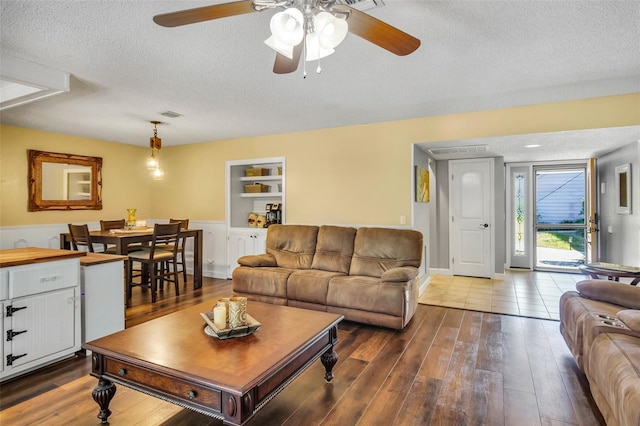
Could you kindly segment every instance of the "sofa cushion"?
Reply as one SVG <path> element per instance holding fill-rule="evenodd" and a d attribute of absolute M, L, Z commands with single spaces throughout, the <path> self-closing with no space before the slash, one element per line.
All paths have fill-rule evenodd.
<path fill-rule="evenodd" d="M 633 309 L 640 309 L 640 287 L 634 286 L 613 281 L 593 279 L 580 281 L 576 284 L 576 288 L 581 295 L 587 298 L 611 303 Z"/>
<path fill-rule="evenodd" d="M 344 273 L 319 270 L 313 269 L 308 270 L 300 270 L 295 272 L 290 275 L 287 284 L 287 296 L 289 300 L 299 301 L 325 305 L 326 303 L 329 282 L 331 278 L 338 276 L 344 276 Z"/>
<path fill-rule="evenodd" d="M 312 269 L 337 272 L 348 274 L 354 249 L 354 242 L 356 233 L 356 229 L 351 227 L 320 226 L 317 236 L 317 242 L 312 264 Z"/>
<path fill-rule="evenodd" d="M 405 266 L 419 267 L 421 263 L 423 240 L 422 234 L 414 230 L 404 230 L 384 228 L 359 228 L 356 234 L 354 246 L 354 253 L 350 268 L 349 275 L 358 276 L 381 277 L 384 272 L 393 268 Z"/>
<path fill-rule="evenodd" d="M 608 425 L 640 425 L 640 338 L 618 333 L 603 333 L 596 338 L 590 348 L 588 357 L 589 371 L 588 379 L 593 396 Z"/>
<path fill-rule="evenodd" d="M 271 225 L 267 230 L 266 252 L 274 257 L 279 267 L 297 269 L 310 269 L 315 251 L 318 230 L 318 226 L 296 225 Z"/>
<path fill-rule="evenodd" d="M 236 267 L 232 274 L 232 283 L 233 291 L 244 294 L 252 294 L 287 299 L 287 281 L 289 277 L 295 270 L 293 269 L 277 267 L 264 267 L 258 268 L 243 266 Z"/>
<path fill-rule="evenodd" d="M 379 278 L 362 276 L 345 276 L 343 277 L 335 277 L 330 280 L 327 295 L 327 305 L 331 306 L 371 312 L 382 313 L 398 317 L 403 317 L 407 308 L 405 304 L 405 299 L 406 283 L 382 283 Z"/>

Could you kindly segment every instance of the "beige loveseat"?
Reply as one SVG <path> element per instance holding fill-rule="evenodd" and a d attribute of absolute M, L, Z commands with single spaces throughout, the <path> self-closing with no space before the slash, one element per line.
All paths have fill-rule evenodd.
<path fill-rule="evenodd" d="M 324 311 L 341 314 L 348 320 L 398 329 L 405 327 L 412 317 L 417 307 L 419 286 L 418 269 L 421 263 L 423 242 L 423 235 L 419 231 L 382 228 L 359 228 L 332 226 L 272 225 L 267 230 L 266 254 L 245 256 L 238 259 L 239 266 L 232 272 L 232 286 L 234 295 L 258 301 Z"/>
<path fill-rule="evenodd" d="M 560 330 L 579 367 L 587 377 L 593 397 L 608 426 L 640 426 L 640 287 L 604 280 L 585 280 L 576 284 L 577 291 L 564 292 L 560 300 Z"/>

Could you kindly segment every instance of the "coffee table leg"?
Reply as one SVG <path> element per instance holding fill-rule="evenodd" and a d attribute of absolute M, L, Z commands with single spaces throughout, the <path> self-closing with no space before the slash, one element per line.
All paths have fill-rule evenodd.
<path fill-rule="evenodd" d="M 94 389 L 92 393 L 93 400 L 98 403 L 100 407 L 100 411 L 97 417 L 102 420 L 102 424 L 108 424 L 108 420 L 107 420 L 111 413 L 108 407 L 112 399 L 116 392 L 116 386 L 110 381 L 100 377 L 98 385 Z"/>
<path fill-rule="evenodd" d="M 321 361 L 324 366 L 326 371 L 325 375 L 325 379 L 327 383 L 331 382 L 334 377 L 332 370 L 338 359 L 337 352 L 333 349 L 332 345 L 326 352 L 321 355 Z"/>

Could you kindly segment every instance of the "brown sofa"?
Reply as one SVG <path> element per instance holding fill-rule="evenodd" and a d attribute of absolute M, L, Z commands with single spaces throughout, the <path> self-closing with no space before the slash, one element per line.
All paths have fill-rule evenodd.
<path fill-rule="evenodd" d="M 564 292 L 560 300 L 560 330 L 579 367 L 587 377 L 593 397 L 601 412 L 608 426 L 640 426 L 640 287 L 623 284 L 613 281 L 589 279 L 576 284 L 577 291 Z"/>
<path fill-rule="evenodd" d="M 405 327 L 412 317 L 417 307 L 419 286 L 418 269 L 421 263 L 423 242 L 423 235 L 419 231 L 382 228 L 359 228 L 331 226 L 285 225 L 272 225 L 267 230 L 266 254 L 245 256 L 238 259 L 239 266 L 232 272 L 232 285 L 234 296 L 245 296 L 251 300 L 324 311 L 341 314 L 348 320 L 398 329 Z"/>

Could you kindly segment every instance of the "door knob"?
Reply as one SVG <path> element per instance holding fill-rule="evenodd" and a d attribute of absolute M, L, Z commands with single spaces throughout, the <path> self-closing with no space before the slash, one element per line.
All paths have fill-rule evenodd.
<path fill-rule="evenodd" d="M 481 227 L 486 228 L 490 227 L 489 226 L 489 224 L 487 223 L 483 224 L 482 223 Z"/>

